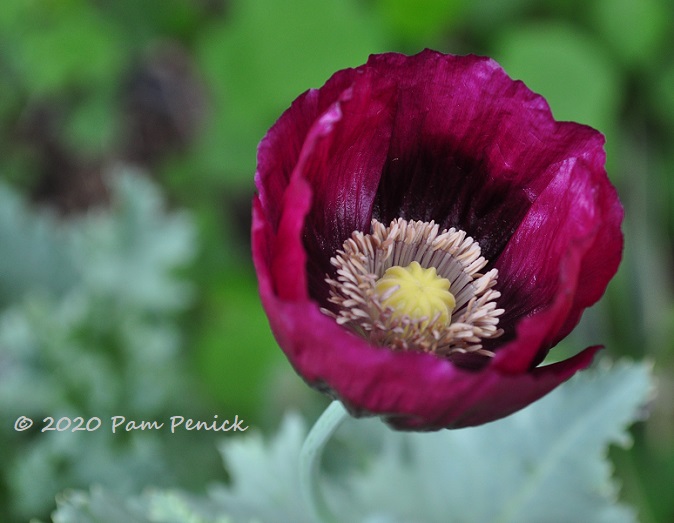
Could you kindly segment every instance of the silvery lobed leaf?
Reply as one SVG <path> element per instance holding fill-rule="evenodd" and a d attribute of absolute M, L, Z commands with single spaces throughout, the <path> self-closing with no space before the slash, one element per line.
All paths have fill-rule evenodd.
<path fill-rule="evenodd" d="M 591 521 L 595 523 L 630 523 L 638 521 L 632 509 L 617 502 L 618 486 L 611 476 L 612 466 L 605 456 L 610 443 L 628 445 L 630 440 L 625 428 L 635 420 L 651 389 L 648 364 L 619 363 L 582 373 L 532 406 L 505 419 L 475 428 L 431 433 L 403 433 L 391 431 L 377 420 L 351 420 L 347 429 L 350 436 L 366 433 L 380 450 L 363 456 L 365 465 L 324 480 L 324 489 L 329 502 L 343 522 L 392 523 L 526 523 Z M 297 466 L 299 452 L 306 430 L 296 417 L 287 417 L 277 436 L 266 445 L 259 436 L 247 436 L 240 440 L 226 440 L 222 449 L 233 483 L 217 492 L 216 499 L 237 522 L 253 515 L 265 523 L 298 522 L 308 521 L 298 487 Z"/>
<path fill-rule="evenodd" d="M 580 521 L 598 523 L 636 523 L 636 513 L 616 500 L 618 491 L 606 453 L 609 444 L 629 445 L 627 426 L 636 420 L 651 391 L 649 365 L 622 362 L 612 366 L 606 365 L 580 374 L 533 405 L 505 419 L 475 428 L 431 433 L 396 433 L 377 420 L 350 420 L 341 432 L 342 443 L 328 445 L 322 485 L 328 502 L 341 523 L 575 523 Z M 267 442 L 258 432 L 224 440 L 221 451 L 232 482 L 213 488 L 207 499 L 194 499 L 178 493 L 147 493 L 134 501 L 134 507 L 144 506 L 144 514 L 180 514 L 181 521 L 204 523 L 312 523 L 300 494 L 297 463 L 307 428 L 297 415 L 287 415 L 278 433 Z M 90 506 L 105 507 L 99 491 L 62 504 L 57 515 L 67 514 L 70 522 L 105 522 L 109 519 L 82 519 L 79 515 L 92 512 L 82 500 L 89 500 Z M 151 520 L 174 523 L 171 518 Z M 356 455 L 343 456 L 349 450 Z"/>
<path fill-rule="evenodd" d="M 352 505 L 362 507 L 362 513 L 380 513 L 396 515 L 406 522 L 443 523 L 525 523 L 590 521 L 594 523 L 630 523 L 638 520 L 631 509 L 617 502 L 617 484 L 611 477 L 612 467 L 606 458 L 607 446 L 612 443 L 627 445 L 630 441 L 626 428 L 636 417 L 651 390 L 648 365 L 620 363 L 579 374 L 563 386 L 528 408 L 505 419 L 475 428 L 424 434 L 395 433 L 382 428 L 381 453 L 351 479 Z"/>

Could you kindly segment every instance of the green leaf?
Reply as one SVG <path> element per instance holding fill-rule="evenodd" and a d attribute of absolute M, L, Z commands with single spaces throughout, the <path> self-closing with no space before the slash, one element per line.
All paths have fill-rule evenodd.
<path fill-rule="evenodd" d="M 279 2 L 275 0 L 239 0 L 231 4 L 227 23 L 213 26 L 210 31 L 204 31 L 198 44 L 197 59 L 216 99 L 210 130 L 206 132 L 195 157 L 206 172 L 239 177 L 239 182 L 250 181 L 255 165 L 256 147 L 268 128 L 299 94 L 311 87 L 319 87 L 335 70 L 363 64 L 370 53 L 384 50 L 383 31 L 375 19 L 354 0 L 295 0 L 291 2 Z"/>
<path fill-rule="evenodd" d="M 266 390 L 263 382 L 269 377 L 271 365 L 282 357 L 261 306 L 254 276 L 247 271 L 229 270 L 226 277 L 214 279 L 194 343 L 195 356 L 200 376 L 211 396 L 230 408 L 235 407 L 240 415 L 247 419 L 257 412 L 263 400 L 261 392 Z"/>
<path fill-rule="evenodd" d="M 651 87 L 649 94 L 651 110 L 657 119 L 668 125 L 670 132 L 669 137 L 674 129 L 674 98 L 671 94 L 674 90 L 674 57 L 672 57 L 667 64 L 664 64 L 656 70 L 651 71 L 652 77 L 648 83 Z M 672 182 L 672 176 L 670 176 L 671 168 L 669 168 L 664 177 L 665 183 L 674 186 Z M 674 213 L 670 213 L 670 217 L 674 220 Z M 669 147 L 670 153 L 673 148 Z"/>
<path fill-rule="evenodd" d="M 13 51 L 18 58 L 14 63 L 20 67 L 24 82 L 32 94 L 52 95 L 67 87 L 100 87 L 112 83 L 118 78 L 124 64 L 122 40 L 116 27 L 109 23 L 105 16 L 89 3 L 82 0 L 65 0 L 57 2 L 36 0 L 32 2 L 13 2 L 17 5 L 0 19 L 0 27 L 8 31 L 12 39 Z M 28 25 L 21 19 L 28 19 L 32 22 Z"/>
<path fill-rule="evenodd" d="M 519 20 L 525 17 L 527 10 L 535 0 L 510 0 L 506 2 L 499 0 L 474 0 L 469 3 L 469 8 L 467 14 L 468 21 L 467 26 L 472 28 L 480 34 L 489 37 L 495 31 L 508 26 L 513 26 L 520 23 Z"/>
<path fill-rule="evenodd" d="M 660 47 L 671 28 L 671 6 L 660 0 L 597 0 L 588 4 L 591 10 L 591 21 L 621 60 L 628 66 L 658 64 Z"/>
<path fill-rule="evenodd" d="M 495 56 L 511 77 L 523 80 L 532 90 L 541 94 L 548 100 L 556 119 L 575 121 L 590 125 L 604 132 L 611 129 L 616 116 L 621 91 L 618 73 L 605 52 L 595 40 L 571 26 L 560 24 L 537 24 L 523 27 L 519 26 L 504 33 L 496 46 L 497 52 Z"/>
<path fill-rule="evenodd" d="M 375 4 L 379 14 L 386 23 L 394 36 L 401 40 L 412 43 L 418 43 L 427 46 L 429 41 L 439 37 L 443 31 L 454 25 L 469 5 L 466 0 L 377 0 Z"/>
<path fill-rule="evenodd" d="M 99 157 L 111 148 L 121 126 L 121 120 L 115 98 L 117 94 L 112 89 L 107 87 L 99 89 L 74 106 L 64 129 L 65 138 L 68 145 L 82 154 L 92 157 Z"/>

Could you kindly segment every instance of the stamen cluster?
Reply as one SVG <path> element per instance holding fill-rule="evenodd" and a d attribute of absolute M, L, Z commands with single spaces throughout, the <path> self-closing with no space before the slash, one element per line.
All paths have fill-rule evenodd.
<path fill-rule="evenodd" d="M 325 278 L 330 287 L 329 301 L 336 307 L 322 311 L 336 318 L 337 322 L 376 345 L 386 346 L 396 350 L 417 350 L 449 357 L 457 353 L 472 353 L 490 357 L 494 354 L 483 348 L 482 341 L 500 336 L 503 331 L 498 328 L 499 317 L 505 310 L 497 308 L 496 300 L 501 294 L 492 287 L 497 283 L 498 271 L 494 268 L 484 274 L 478 272 L 488 264 L 477 243 L 463 231 L 452 228 L 440 231 L 435 222 L 411 221 L 398 218 L 387 227 L 373 218 L 370 234 L 355 231 L 331 260 L 331 264 L 336 268 L 336 278 Z M 437 313 L 433 318 L 422 317 L 418 318 L 398 314 L 390 307 L 385 305 L 376 290 L 376 283 L 391 266 L 406 267 L 414 261 L 418 262 L 423 268 L 435 268 L 439 277 L 449 280 L 456 303 L 449 326 Z"/>

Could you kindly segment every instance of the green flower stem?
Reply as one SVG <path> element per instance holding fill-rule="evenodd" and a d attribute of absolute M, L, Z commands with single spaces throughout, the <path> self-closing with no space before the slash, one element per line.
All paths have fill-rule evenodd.
<path fill-rule="evenodd" d="M 319 475 L 319 469 L 323 450 L 326 444 L 344 419 L 348 418 L 348 413 L 339 401 L 334 400 L 322 414 L 316 422 L 307 436 L 300 453 L 300 483 L 303 495 L 316 521 L 322 523 L 334 523 L 338 521 L 330 511 L 320 490 Z"/>

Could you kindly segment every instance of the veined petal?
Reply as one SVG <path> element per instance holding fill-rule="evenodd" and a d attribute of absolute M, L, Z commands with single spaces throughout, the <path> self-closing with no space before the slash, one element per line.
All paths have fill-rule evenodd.
<path fill-rule="evenodd" d="M 590 347 L 571 358 L 557 363 L 537 368 L 529 373 L 510 375 L 503 375 L 491 368 L 471 376 L 463 376 L 464 382 L 460 390 L 464 393 L 450 398 L 437 398 L 436 410 L 424 417 L 415 418 L 411 416 L 388 417 L 387 422 L 395 428 L 402 430 L 436 430 L 442 428 L 461 428 L 479 425 L 505 417 L 527 406 L 544 396 L 579 371 L 589 367 L 599 347 Z"/>
<path fill-rule="evenodd" d="M 457 57 L 426 51 L 412 57 L 392 54 L 373 57 L 367 64 L 384 75 L 396 77 L 398 84 L 398 95 L 391 147 L 376 200 L 375 213 L 379 220 L 385 222 L 400 216 L 409 219 L 434 220 L 446 228 L 453 226 L 468 231 L 480 244 L 484 256 L 491 260 L 496 258 L 519 225 L 531 205 L 556 174 L 556 167 L 565 160 L 599 152 L 604 138 L 588 127 L 554 121 L 546 100 L 531 91 L 520 81 L 514 81 L 492 60 L 477 56 Z"/>
<path fill-rule="evenodd" d="M 337 72 L 321 89 L 310 89 L 298 97 L 269 130 L 258 146 L 257 165 L 255 184 L 262 203 L 268 213 L 268 219 L 274 228 L 277 226 L 283 202 L 277 196 L 285 192 L 309 131 L 320 115 L 336 102 L 343 91 L 352 83 L 355 72 L 352 68 Z"/>
<path fill-rule="evenodd" d="M 329 259 L 354 230 L 362 230 L 369 227 L 373 202 L 388 149 L 393 119 L 393 106 L 391 100 L 395 93 L 393 81 L 374 77 L 369 70 L 348 71 L 355 81 L 337 95 L 335 102 L 324 108 L 326 96 L 321 96 L 323 90 L 305 93 L 301 101 L 293 105 L 272 129 L 272 137 L 262 143 L 260 147 L 257 181 L 261 199 L 272 223 L 277 225 L 290 205 L 284 201 L 265 202 L 268 194 L 284 195 L 284 199 L 293 199 L 286 193 L 294 191 L 293 179 L 299 177 L 306 181 L 312 194 L 311 206 L 301 238 L 308 255 L 308 282 L 313 295 L 319 299 L 324 299 L 327 292 L 324 277 L 331 270 Z M 341 84 L 345 75 L 336 75 L 328 84 L 331 88 L 328 94 L 335 95 L 334 85 Z M 287 150 L 280 154 L 278 150 L 284 143 L 282 133 L 292 134 L 294 138 L 286 140 Z M 315 116 L 311 126 L 306 130 L 306 116 Z M 301 149 L 296 153 L 298 136 L 302 139 Z M 299 124 L 293 126 L 293 119 L 300 120 Z M 323 107 L 324 111 L 319 114 L 316 109 Z M 274 153 L 279 153 L 280 159 L 275 159 Z"/>
<path fill-rule="evenodd" d="M 571 159 L 558 166 L 556 175 L 536 200 L 494 265 L 501 276 L 498 287 L 502 294 L 499 304 L 505 311 L 500 324 L 506 331 L 500 351 L 510 350 L 506 342 L 515 337 L 520 346 L 508 362 L 521 371 L 542 361 L 549 348 L 562 339 L 577 322 L 583 309 L 598 299 L 616 270 L 622 247 L 620 224 L 622 214 L 620 205 L 606 177 L 597 179 L 596 170 L 588 169 L 583 160 Z M 525 329 L 546 330 L 545 335 L 532 342 L 535 347 L 535 354 L 530 344 L 524 348 Z M 604 245 L 604 251 L 597 252 L 597 245 Z M 523 359 L 530 358 L 528 362 L 515 363 Z M 603 267 L 592 272 L 591 267 Z M 607 200 L 612 201 L 607 210 Z"/>

